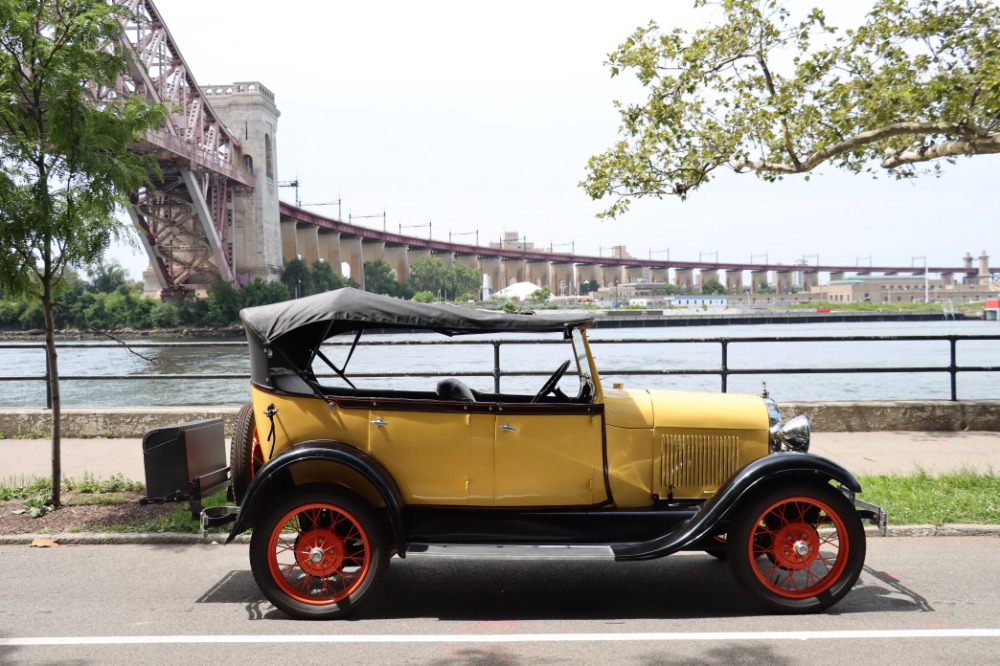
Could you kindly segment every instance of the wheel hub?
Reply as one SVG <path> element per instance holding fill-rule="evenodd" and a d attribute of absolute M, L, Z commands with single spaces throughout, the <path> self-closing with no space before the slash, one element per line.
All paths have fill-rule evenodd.
<path fill-rule="evenodd" d="M 298 538 L 295 550 L 297 563 L 306 574 L 322 578 L 328 577 L 335 574 L 342 568 L 344 556 L 344 548 L 341 539 L 331 531 L 324 529 L 314 529 L 306 532 Z"/>
<path fill-rule="evenodd" d="M 799 522 L 786 525 L 779 530 L 773 544 L 773 553 L 776 565 L 789 570 L 797 570 L 810 567 L 819 554 L 819 538 L 815 528 L 808 524 Z"/>

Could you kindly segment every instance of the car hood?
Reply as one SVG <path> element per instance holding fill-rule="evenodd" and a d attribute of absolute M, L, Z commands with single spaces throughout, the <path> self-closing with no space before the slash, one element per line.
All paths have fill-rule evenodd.
<path fill-rule="evenodd" d="M 683 429 L 768 430 L 768 415 L 764 401 L 758 396 L 746 394 L 733 394 L 632 389 L 613 389 L 604 391 L 606 424 L 612 427 L 643 429 L 662 428 Z"/>

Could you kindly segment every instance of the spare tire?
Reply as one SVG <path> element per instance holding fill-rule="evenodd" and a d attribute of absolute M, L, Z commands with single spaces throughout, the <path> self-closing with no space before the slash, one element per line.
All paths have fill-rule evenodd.
<path fill-rule="evenodd" d="M 238 414 L 231 441 L 230 460 L 233 495 L 237 504 L 241 504 L 252 479 L 264 463 L 263 454 L 255 424 L 255 417 L 252 403 L 242 406 Z"/>

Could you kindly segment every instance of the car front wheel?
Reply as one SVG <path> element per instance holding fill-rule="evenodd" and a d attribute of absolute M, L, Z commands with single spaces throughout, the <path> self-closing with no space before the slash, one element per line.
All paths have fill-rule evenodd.
<path fill-rule="evenodd" d="M 804 613 L 821 611 L 835 604 L 848 593 L 858 579 L 865 561 L 866 545 L 863 526 L 852 505 L 840 492 L 828 485 L 796 485 L 766 491 L 752 500 L 731 526 L 726 543 L 728 561 L 739 582 L 770 610 L 785 613 Z"/>
<path fill-rule="evenodd" d="M 388 567 L 390 554 L 387 536 L 380 520 L 369 504 L 349 491 L 320 485 L 303 486 L 270 509 L 254 527 L 250 545 L 251 570 L 260 589 L 274 606 L 294 617 L 302 619 L 338 619 L 355 612 L 376 592 Z"/>

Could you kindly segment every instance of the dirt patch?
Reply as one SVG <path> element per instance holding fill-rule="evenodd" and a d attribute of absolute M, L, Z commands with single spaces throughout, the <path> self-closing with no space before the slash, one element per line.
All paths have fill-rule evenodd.
<path fill-rule="evenodd" d="M 63 506 L 38 518 L 32 518 L 27 512 L 18 514 L 13 512 L 27 508 L 24 500 L 0 502 L 0 535 L 43 534 L 78 532 L 97 532 L 113 526 L 129 526 L 138 527 L 159 517 L 169 515 L 181 504 L 141 505 L 138 500 L 145 495 L 139 492 L 115 493 L 121 500 L 108 504 L 80 504 L 92 500 L 97 496 L 91 494 L 63 493 L 62 500 Z"/>

